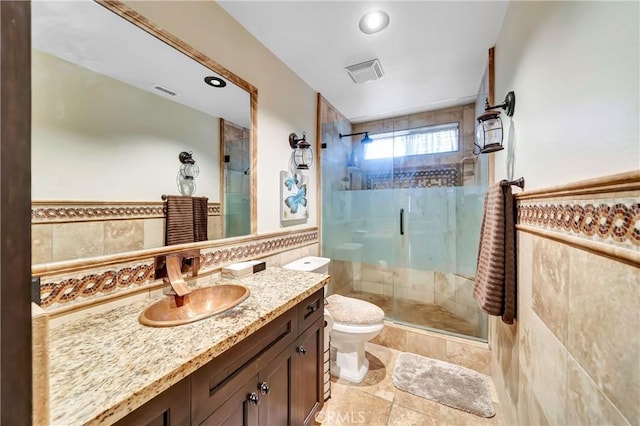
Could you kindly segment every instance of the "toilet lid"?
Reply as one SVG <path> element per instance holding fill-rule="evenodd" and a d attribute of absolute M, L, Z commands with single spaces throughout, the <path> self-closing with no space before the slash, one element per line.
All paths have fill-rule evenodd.
<path fill-rule="evenodd" d="M 342 296 L 337 294 L 334 294 L 326 298 L 328 303 L 325 307 L 335 322 L 356 325 L 366 325 L 380 323 L 384 320 L 384 313 L 382 309 L 371 303 L 361 300 Z"/>

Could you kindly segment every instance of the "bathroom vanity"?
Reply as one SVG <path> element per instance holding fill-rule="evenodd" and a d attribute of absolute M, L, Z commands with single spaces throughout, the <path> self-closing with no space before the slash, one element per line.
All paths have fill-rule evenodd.
<path fill-rule="evenodd" d="M 129 304 L 107 312 L 64 324 L 54 329 L 50 337 L 50 424 L 109 424 L 130 425 L 147 424 L 172 425 L 207 424 L 296 425 L 313 423 L 314 415 L 323 405 L 323 287 L 329 279 L 329 275 L 269 268 L 262 272 L 237 279 L 213 278 L 214 282 L 236 282 L 250 288 L 251 296 L 234 308 L 209 318 L 186 325 L 162 328 L 146 327 L 138 322 L 137 316 L 150 302 L 146 300 Z"/>

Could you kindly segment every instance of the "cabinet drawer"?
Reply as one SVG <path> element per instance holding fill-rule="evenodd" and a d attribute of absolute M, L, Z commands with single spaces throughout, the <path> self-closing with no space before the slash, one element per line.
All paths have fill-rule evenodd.
<path fill-rule="evenodd" d="M 322 288 L 320 290 L 308 297 L 299 304 L 297 308 L 298 310 L 298 332 L 301 333 L 314 323 L 317 320 L 324 316 L 324 293 Z"/>
<path fill-rule="evenodd" d="M 243 383 L 244 379 L 238 379 L 238 375 L 250 377 L 258 373 L 261 368 L 272 360 L 297 338 L 297 311 L 295 307 L 288 311 L 243 341 L 229 349 L 219 356 L 192 374 L 191 379 L 192 407 L 192 416 L 193 424 L 199 424 L 226 401 L 229 397 L 237 391 L 237 387 Z"/>

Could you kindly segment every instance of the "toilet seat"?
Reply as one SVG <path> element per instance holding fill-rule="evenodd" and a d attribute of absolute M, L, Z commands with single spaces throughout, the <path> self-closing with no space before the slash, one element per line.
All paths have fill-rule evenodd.
<path fill-rule="evenodd" d="M 328 303 L 325 307 L 333 319 L 334 323 L 357 326 L 376 325 L 381 323 L 384 319 L 384 311 L 374 304 L 358 299 L 342 296 L 338 294 L 333 294 L 326 298 Z"/>
<path fill-rule="evenodd" d="M 334 320 L 333 326 L 333 330 L 344 333 L 359 334 L 371 333 L 379 331 L 383 328 L 384 325 L 382 321 L 376 324 L 364 325 L 354 325 L 341 323 Z"/>

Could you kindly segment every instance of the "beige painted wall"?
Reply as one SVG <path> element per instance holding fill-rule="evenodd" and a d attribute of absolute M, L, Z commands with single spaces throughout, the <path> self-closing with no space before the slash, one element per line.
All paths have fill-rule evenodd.
<path fill-rule="evenodd" d="M 528 190 L 566 184 L 574 181 L 638 169 L 640 163 L 639 126 L 639 4 L 634 2 L 511 2 L 495 50 L 496 102 L 501 102 L 508 90 L 514 90 L 517 98 L 515 113 L 510 127 L 507 119 L 505 150 L 496 154 L 496 179 L 525 176 Z M 637 424 L 640 418 L 637 401 L 640 396 L 638 318 L 640 272 L 637 268 L 548 239 L 518 232 L 518 322 L 512 327 L 493 320 L 494 330 L 491 336 L 493 375 L 506 424 Z"/>
<path fill-rule="evenodd" d="M 182 151 L 191 151 L 200 168 L 195 195 L 208 197 L 211 202 L 220 202 L 219 172 L 220 168 L 219 131 L 219 119 L 173 101 L 34 49 L 32 53 L 32 200 L 138 201 L 161 201 L 160 195 L 178 193 L 176 178 L 180 165 L 178 154 Z"/>
<path fill-rule="evenodd" d="M 511 2 L 495 50 L 495 101 L 500 104 L 509 90 L 516 91 L 516 106 L 511 126 L 506 118 L 505 150 L 496 153 L 496 179 L 525 177 L 528 189 L 546 187 L 583 179 L 637 169 L 640 165 L 640 97 L 639 61 L 640 45 L 638 2 Z"/>
<path fill-rule="evenodd" d="M 302 80 L 220 7 L 215 2 L 193 1 L 171 2 L 146 1 L 142 2 L 129 1 L 125 3 L 152 21 L 191 45 L 253 85 L 258 88 L 257 155 L 258 233 L 271 232 L 281 229 L 279 217 L 279 170 L 287 170 L 291 151 L 288 142 L 288 136 L 292 131 L 300 135 L 306 130 L 307 139 L 314 147 L 316 136 L 316 93 Z M 307 173 L 308 184 L 309 218 L 306 224 L 289 227 L 295 229 L 317 225 L 316 204 L 316 176 L 315 163 Z"/>

